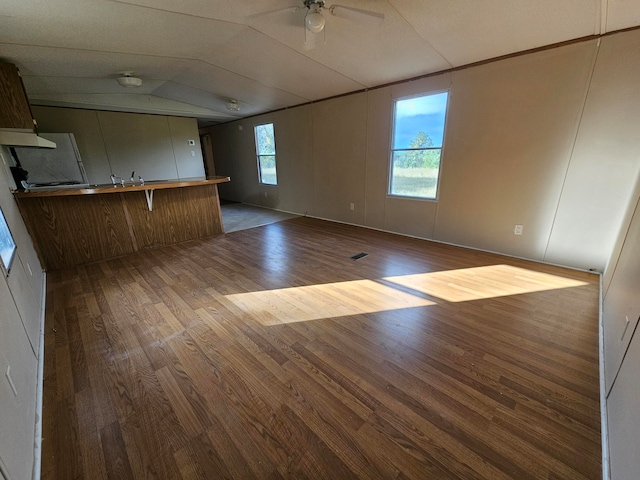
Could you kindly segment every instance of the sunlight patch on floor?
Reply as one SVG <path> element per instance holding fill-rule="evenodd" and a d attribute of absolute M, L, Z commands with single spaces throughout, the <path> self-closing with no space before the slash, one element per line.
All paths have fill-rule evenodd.
<path fill-rule="evenodd" d="M 460 302 L 560 289 L 586 285 L 585 282 L 558 276 L 506 265 L 493 265 L 489 266 L 419 274 L 385 277 L 385 281 L 394 283 L 411 290 L 442 299 L 449 302 Z"/>
<path fill-rule="evenodd" d="M 343 282 L 227 295 L 226 298 L 243 310 L 251 314 L 262 323 L 266 325 L 296 322 L 368 313 L 414 307 L 428 306 L 435 304 L 422 296 L 404 292 L 392 287 L 384 285 L 372 280 L 356 280 Z"/>
<path fill-rule="evenodd" d="M 506 265 L 494 265 L 464 269 L 388 277 L 378 280 L 357 280 L 325 284 L 225 295 L 227 299 L 265 325 L 289 323 L 407 308 L 429 306 L 437 303 L 426 297 L 433 297 L 450 302 L 461 302 L 581 286 L 587 284 L 581 281 Z"/>

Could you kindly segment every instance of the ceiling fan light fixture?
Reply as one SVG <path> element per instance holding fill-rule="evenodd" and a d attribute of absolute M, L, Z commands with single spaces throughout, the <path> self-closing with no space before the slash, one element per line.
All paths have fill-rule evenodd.
<path fill-rule="evenodd" d="M 325 18 L 319 10 L 317 6 L 311 9 L 310 10 L 305 17 L 305 25 L 308 30 L 313 33 L 320 33 L 324 29 L 325 23 Z"/>
<path fill-rule="evenodd" d="M 233 99 L 228 102 L 227 102 L 226 106 L 227 110 L 236 112 L 240 110 L 240 106 L 237 101 Z"/>
<path fill-rule="evenodd" d="M 117 78 L 117 81 L 120 86 L 128 88 L 133 87 L 140 87 L 142 84 L 142 80 L 139 78 L 132 75 L 132 72 L 123 72 L 121 77 Z"/>

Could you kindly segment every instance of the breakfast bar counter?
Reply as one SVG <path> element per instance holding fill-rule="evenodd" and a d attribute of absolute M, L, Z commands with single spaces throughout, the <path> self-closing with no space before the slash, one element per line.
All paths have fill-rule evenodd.
<path fill-rule="evenodd" d="M 128 254 L 147 248 L 172 244 L 223 233 L 223 229 L 217 184 L 230 181 L 229 177 L 215 177 L 207 179 L 172 180 L 120 185 L 100 185 L 13 192 L 44 269 L 48 271 Z"/>

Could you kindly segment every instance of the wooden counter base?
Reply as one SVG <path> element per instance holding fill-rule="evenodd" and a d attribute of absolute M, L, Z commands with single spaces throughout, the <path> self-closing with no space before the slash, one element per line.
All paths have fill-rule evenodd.
<path fill-rule="evenodd" d="M 217 180 L 157 184 L 134 187 L 78 190 L 65 190 L 18 193 L 15 196 L 34 243 L 44 269 L 48 271 L 68 266 L 82 264 L 127 254 L 146 248 L 177 243 L 222 233 L 223 229 L 217 189 L 217 183 L 229 180 L 228 176 Z M 154 190 L 153 211 L 149 211 L 144 190 Z"/>

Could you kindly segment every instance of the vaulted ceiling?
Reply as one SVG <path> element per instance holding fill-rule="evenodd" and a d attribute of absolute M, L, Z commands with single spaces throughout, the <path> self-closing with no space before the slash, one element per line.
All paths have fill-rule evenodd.
<path fill-rule="evenodd" d="M 384 14 L 384 21 L 346 10 L 344 17 L 323 9 L 326 22 L 324 37 L 313 49 L 305 49 L 304 9 L 288 8 L 303 6 L 303 0 L 3 0 L 0 12 L 0 60 L 14 63 L 20 68 L 31 104 L 196 116 L 202 126 L 300 104 L 555 43 L 640 25 L 640 1 L 628 0 L 337 0 L 337 4 Z M 122 88 L 115 80 L 127 70 L 144 80 L 140 88 Z M 240 112 L 226 109 L 230 98 L 239 101 Z"/>

